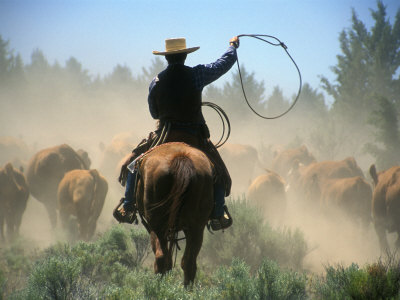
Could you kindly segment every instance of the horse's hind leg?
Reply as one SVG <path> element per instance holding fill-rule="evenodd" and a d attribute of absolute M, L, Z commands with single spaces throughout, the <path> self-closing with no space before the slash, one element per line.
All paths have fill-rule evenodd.
<path fill-rule="evenodd" d="M 183 257 L 182 256 L 181 266 L 184 272 L 184 285 L 187 286 L 194 282 L 195 277 L 197 269 L 197 265 L 196 261 L 202 245 L 203 239 L 204 226 L 203 228 L 189 229 L 184 231 L 186 239 L 186 245 Z"/>
<path fill-rule="evenodd" d="M 172 269 L 172 260 L 171 255 L 168 251 L 168 244 L 166 239 L 165 238 L 161 239 L 159 239 L 156 233 L 152 231 L 151 234 L 151 244 L 155 257 L 154 268 L 154 272 L 164 274 L 168 271 Z"/>

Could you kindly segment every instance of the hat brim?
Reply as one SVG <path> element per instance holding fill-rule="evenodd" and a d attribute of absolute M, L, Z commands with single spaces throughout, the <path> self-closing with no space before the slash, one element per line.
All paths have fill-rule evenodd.
<path fill-rule="evenodd" d="M 183 53 L 191 53 L 199 49 L 201 47 L 190 47 L 192 48 L 188 48 L 177 50 L 163 52 L 155 51 L 151 52 L 155 55 L 167 55 Z"/>

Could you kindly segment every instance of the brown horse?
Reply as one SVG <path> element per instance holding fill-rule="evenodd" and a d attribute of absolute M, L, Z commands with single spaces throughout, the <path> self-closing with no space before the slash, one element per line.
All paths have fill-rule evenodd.
<path fill-rule="evenodd" d="M 176 233 L 182 230 L 186 238 L 186 245 L 181 264 L 184 274 L 184 285 L 186 286 L 194 281 L 197 269 L 196 260 L 202 245 L 204 229 L 208 221 L 214 205 L 213 196 L 213 179 L 211 163 L 203 152 L 184 143 L 172 142 L 155 147 L 145 155 L 139 167 L 139 175 L 136 197 L 139 211 L 146 219 L 151 237 L 152 249 L 155 255 L 154 272 L 163 274 L 172 269 L 172 259 L 173 239 Z"/>

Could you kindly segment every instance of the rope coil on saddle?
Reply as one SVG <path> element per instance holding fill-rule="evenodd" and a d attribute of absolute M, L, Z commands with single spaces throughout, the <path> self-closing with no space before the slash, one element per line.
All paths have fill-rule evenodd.
<path fill-rule="evenodd" d="M 216 111 L 221 119 L 223 128 L 221 137 L 217 143 L 215 145 L 216 148 L 218 148 L 225 144 L 228 139 L 230 135 L 231 129 L 230 122 L 228 117 L 224 110 L 219 106 L 217 104 L 210 102 L 202 102 L 202 106 L 206 106 L 210 107 Z M 220 142 L 223 140 L 225 133 L 225 126 L 228 126 L 227 127 L 227 133 L 225 138 L 223 142 Z M 226 121 L 226 125 L 225 124 Z"/>

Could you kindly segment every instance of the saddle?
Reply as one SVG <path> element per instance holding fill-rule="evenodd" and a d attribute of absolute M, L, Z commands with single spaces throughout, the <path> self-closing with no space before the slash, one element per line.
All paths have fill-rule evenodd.
<path fill-rule="evenodd" d="M 167 123 L 163 128 L 149 134 L 148 138 L 142 140 L 132 152 L 132 154 L 126 162 L 122 165 L 119 180 L 122 186 L 125 186 L 127 176 L 128 168 L 127 168 L 133 161 L 140 162 L 139 156 L 140 157 L 149 151 L 155 146 L 170 142 L 182 142 L 200 150 L 208 157 L 211 162 L 213 167 L 214 181 L 216 183 L 221 183 L 225 188 L 225 196 L 229 196 L 230 194 L 232 182 L 231 178 L 226 166 L 216 148 L 209 138 L 206 138 L 202 135 L 208 132 L 208 127 L 204 124 L 206 130 L 199 127 L 199 131 L 197 135 L 194 134 L 185 130 L 179 130 L 182 126 L 175 128 Z"/>

